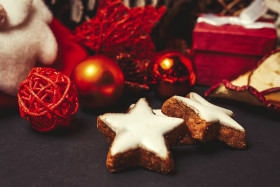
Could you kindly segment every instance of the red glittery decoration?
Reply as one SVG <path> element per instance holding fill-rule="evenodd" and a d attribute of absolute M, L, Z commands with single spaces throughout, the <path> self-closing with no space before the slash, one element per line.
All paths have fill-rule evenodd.
<path fill-rule="evenodd" d="M 78 96 L 76 88 L 69 78 L 61 73 L 52 68 L 45 68 L 37 67 L 32 69 L 27 79 L 20 84 L 18 95 L 19 108 L 21 116 L 30 122 L 33 128 L 39 131 L 48 131 L 53 129 L 59 126 L 64 126 L 70 124 L 73 115 L 77 112 L 78 108 Z"/>
<path fill-rule="evenodd" d="M 100 0 L 99 3 L 97 13 L 95 17 L 83 23 L 81 26 L 77 27 L 74 33 L 76 39 L 98 54 L 103 54 L 114 59 L 121 52 L 129 53 L 134 60 L 138 63 L 145 63 L 145 59 L 148 59 L 155 54 L 155 49 L 149 35 L 155 23 L 159 20 L 166 9 L 165 7 L 155 8 L 151 5 L 143 7 L 128 8 L 123 4 L 121 0 Z"/>

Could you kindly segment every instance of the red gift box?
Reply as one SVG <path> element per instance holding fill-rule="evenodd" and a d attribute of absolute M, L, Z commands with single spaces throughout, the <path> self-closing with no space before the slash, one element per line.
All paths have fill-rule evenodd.
<path fill-rule="evenodd" d="M 230 25 L 230 24 L 219 26 L 212 25 L 202 22 L 196 24 L 193 34 L 193 41 L 194 58 L 197 76 L 197 83 L 205 85 L 214 85 L 221 82 L 224 79 L 231 80 L 239 75 L 248 71 L 267 53 L 275 49 L 276 45 L 276 37 L 277 39 L 276 29 L 271 28 L 253 29 L 247 29 L 239 25 Z"/>

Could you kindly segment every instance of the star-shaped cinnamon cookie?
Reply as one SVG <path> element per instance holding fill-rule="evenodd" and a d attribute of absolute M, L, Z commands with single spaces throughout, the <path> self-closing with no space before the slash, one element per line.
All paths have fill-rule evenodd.
<path fill-rule="evenodd" d="M 187 129 L 183 119 L 159 115 L 155 115 L 155 114 L 149 105 L 146 99 L 142 98 L 131 108 L 128 113 L 109 113 L 99 116 L 97 120 L 97 128 L 103 133 L 107 140 L 111 144 L 107 158 L 106 164 L 110 172 L 118 171 L 130 167 L 141 166 L 153 171 L 169 174 L 175 171 L 174 162 L 171 154 L 169 150 L 169 145 L 176 145 L 183 135 L 186 133 Z"/>
<path fill-rule="evenodd" d="M 196 93 L 191 92 L 187 97 L 174 96 L 167 100 L 163 105 L 161 111 L 166 115 L 174 117 L 180 117 L 184 119 L 185 123 L 189 130 L 193 138 L 198 140 L 202 142 L 207 142 L 216 138 L 225 143 L 229 145 L 238 149 L 244 149 L 246 146 L 246 139 L 245 132 L 244 128 L 233 119 L 233 112 L 229 110 L 212 104 L 207 101 Z"/>

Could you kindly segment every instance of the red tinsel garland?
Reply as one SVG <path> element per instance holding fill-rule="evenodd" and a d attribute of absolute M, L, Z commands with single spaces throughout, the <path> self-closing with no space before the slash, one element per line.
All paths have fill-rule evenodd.
<path fill-rule="evenodd" d="M 150 56 L 155 54 L 155 50 L 149 35 L 155 23 L 160 19 L 166 8 L 163 6 L 157 9 L 152 6 L 129 8 L 124 5 L 121 0 L 100 0 L 99 3 L 97 13 L 95 17 L 83 23 L 81 26 L 77 27 L 74 33 L 76 39 L 98 54 L 103 54 L 114 59 L 121 52 L 125 52 L 130 53 L 131 57 L 138 63 L 142 62 L 149 58 Z"/>
<path fill-rule="evenodd" d="M 59 72 L 54 69 L 50 68 L 44 68 L 38 67 L 32 69 L 27 79 L 20 84 L 18 95 L 19 109 L 22 117 L 28 120 L 33 128 L 39 131 L 48 131 L 53 129 L 58 126 L 64 126 L 69 124 L 71 120 L 73 115 L 77 112 L 78 108 L 78 94 L 74 85 L 68 77 Z"/>

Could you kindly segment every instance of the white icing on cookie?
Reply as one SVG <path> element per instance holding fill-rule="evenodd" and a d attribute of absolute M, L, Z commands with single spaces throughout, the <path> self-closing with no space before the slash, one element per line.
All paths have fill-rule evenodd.
<path fill-rule="evenodd" d="M 153 109 L 154 114 L 161 116 L 167 116 L 161 112 L 161 109 Z M 129 108 L 130 111 L 135 105 L 136 104 L 131 104 Z"/>
<path fill-rule="evenodd" d="M 167 116 L 161 112 L 161 109 L 153 109 L 151 110 L 155 113 L 154 114 L 162 116 Z M 129 110 L 131 110 L 135 105 L 136 104 L 132 104 L 129 106 Z"/>
<path fill-rule="evenodd" d="M 147 102 L 146 99 L 142 98 L 133 106 L 128 113 L 124 114 L 118 114 L 110 113 L 102 115 L 100 119 L 114 131 L 116 135 L 111 147 L 111 154 L 115 155 L 118 153 L 122 153 L 126 151 L 140 147 L 154 153 L 158 156 L 162 158 L 168 158 L 168 153 L 164 138 L 164 134 L 168 133 L 185 121 L 183 119 L 164 116 L 155 115 L 150 107 Z"/>
<path fill-rule="evenodd" d="M 210 103 L 204 99 L 204 98 L 197 94 L 193 92 L 192 92 L 188 95 L 190 95 L 190 99 L 197 102 L 202 104 L 206 106 L 208 106 L 214 108 L 218 110 L 220 110 L 227 114 L 229 116 L 233 117 L 234 115 L 232 111 L 221 107 L 215 105 L 211 103 Z"/>
<path fill-rule="evenodd" d="M 163 116 L 167 116 L 161 112 L 161 109 L 153 109 L 153 111 L 156 115 Z"/>
<path fill-rule="evenodd" d="M 226 126 L 242 131 L 245 129 L 229 116 L 233 116 L 233 112 L 227 109 L 220 107 L 217 106 L 210 103 L 200 96 L 198 94 L 191 92 L 190 94 L 190 98 L 183 97 L 179 96 L 174 96 L 175 99 L 185 104 L 196 112 L 197 112 L 200 117 L 205 120 L 209 122 L 218 122 Z"/>
<path fill-rule="evenodd" d="M 153 111 L 152 109 L 153 113 L 159 116 L 166 116 L 166 115 L 162 113 L 161 109 L 153 109 Z M 130 104 L 129 110 L 131 110 L 135 105 L 136 104 L 132 104 L 131 106 Z"/>

